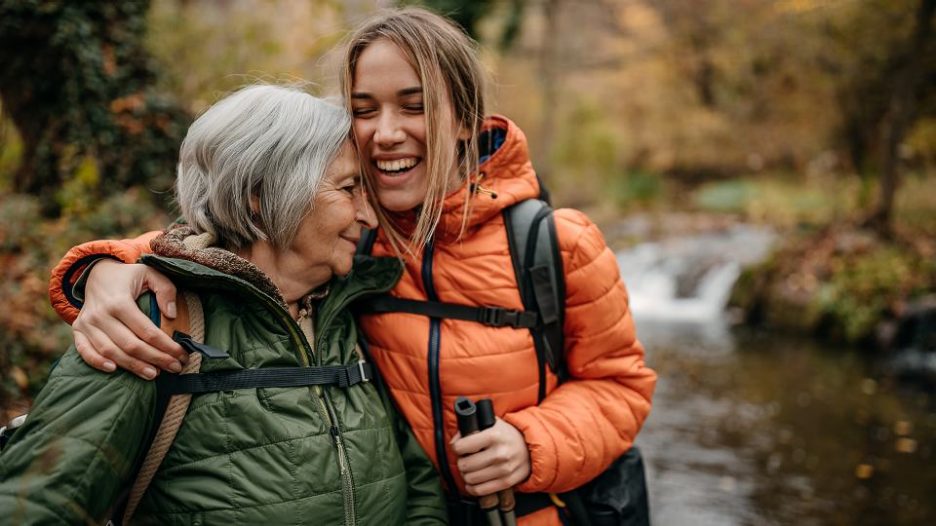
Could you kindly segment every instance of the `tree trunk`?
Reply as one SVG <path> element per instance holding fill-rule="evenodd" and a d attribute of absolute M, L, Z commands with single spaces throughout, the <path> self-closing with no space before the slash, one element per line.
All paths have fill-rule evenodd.
<path fill-rule="evenodd" d="M 900 183 L 899 150 L 900 146 L 917 117 L 917 98 L 926 81 L 926 52 L 932 33 L 932 25 L 936 4 L 936 0 L 921 0 L 917 13 L 915 29 L 901 58 L 902 65 L 898 67 L 888 104 L 888 109 L 881 123 L 880 192 L 875 208 L 865 222 L 867 226 L 885 236 L 892 235 L 894 200 Z"/>

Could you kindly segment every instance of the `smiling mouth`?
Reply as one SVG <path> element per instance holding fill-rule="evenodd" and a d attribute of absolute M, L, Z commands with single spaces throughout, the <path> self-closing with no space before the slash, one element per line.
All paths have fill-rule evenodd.
<path fill-rule="evenodd" d="M 391 176 L 396 176 L 404 174 L 408 172 L 418 165 L 422 159 L 413 157 L 409 158 L 390 160 L 374 160 L 373 165 L 382 173 Z"/>

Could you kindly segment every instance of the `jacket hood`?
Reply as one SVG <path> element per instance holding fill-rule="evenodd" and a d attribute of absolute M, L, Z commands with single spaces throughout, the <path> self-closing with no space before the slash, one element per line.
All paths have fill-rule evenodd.
<path fill-rule="evenodd" d="M 469 210 L 467 222 L 468 229 L 484 223 L 507 207 L 524 200 L 539 197 L 540 185 L 530 160 L 525 134 L 515 123 L 503 116 L 495 115 L 485 119 L 479 139 L 480 159 L 478 173 L 472 175 L 470 182 L 446 196 L 440 221 L 435 234 L 435 239 L 454 240 L 461 231 L 467 195 Z M 405 232 L 414 229 L 417 218 L 415 211 L 390 215 Z"/>
<path fill-rule="evenodd" d="M 227 250 L 217 247 L 211 246 L 215 241 L 212 235 L 208 233 L 197 234 L 193 228 L 187 225 L 179 224 L 171 227 L 151 242 L 151 247 L 155 255 L 190 261 L 224 274 L 240 278 L 276 300 L 284 309 L 288 310 L 286 303 L 279 290 L 267 275 L 251 262 Z"/>

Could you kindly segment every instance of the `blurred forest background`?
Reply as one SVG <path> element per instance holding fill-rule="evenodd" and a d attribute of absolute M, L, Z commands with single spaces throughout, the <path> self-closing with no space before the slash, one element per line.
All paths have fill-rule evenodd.
<path fill-rule="evenodd" d="M 681 213 L 692 213 L 683 230 L 726 217 L 771 225 L 789 233 L 777 256 L 744 274 L 734 300 L 749 321 L 794 328 L 852 342 L 869 342 L 882 320 L 897 318 L 909 302 L 934 290 L 936 237 L 936 49 L 932 0 L 426 0 L 426 4 L 452 16 L 480 41 L 492 80 L 493 111 L 509 115 L 528 133 L 535 164 L 560 205 L 582 208 L 604 225 L 636 213 L 651 217 L 651 236 Z M 32 393 L 45 376 L 47 365 L 67 345 L 69 332 L 50 310 L 45 293 L 49 267 L 74 243 L 104 236 L 124 236 L 163 225 L 172 216 L 171 189 L 178 145 L 191 118 L 231 89 L 254 80 L 311 81 L 314 93 L 334 93 L 337 54 L 333 51 L 351 26 L 385 3 L 362 0 L 169 0 L 106 2 L 0 0 L 0 253 L 6 278 L 0 286 L 1 407 Z M 611 239 L 619 246 L 635 240 Z"/>
<path fill-rule="evenodd" d="M 424 4 L 454 18 L 479 41 L 491 78 L 491 110 L 513 118 L 528 135 L 535 165 L 552 192 L 554 205 L 582 208 L 602 226 L 612 247 L 621 251 L 648 241 L 683 236 L 707 244 L 707 234 L 745 225 L 777 232 L 769 256 L 745 266 L 729 298 L 732 323 L 762 331 L 738 340 L 718 340 L 719 350 L 705 355 L 709 333 L 641 330 L 651 364 L 662 376 L 645 444 L 666 444 L 664 455 L 647 446 L 656 517 L 664 523 L 703 523 L 707 513 L 733 508 L 731 521 L 717 515 L 709 524 L 759 524 L 767 516 L 782 524 L 933 524 L 936 474 L 932 468 L 936 428 L 932 388 L 936 383 L 936 74 L 935 0 L 423 0 Z M 389 0 L 125 0 L 119 1 L 0 0 L 0 258 L 5 277 L 0 287 L 0 425 L 27 408 L 52 363 L 70 343 L 70 329 L 51 311 L 46 292 L 50 269 L 70 246 L 93 238 L 124 237 L 164 226 L 174 215 L 171 192 L 178 146 L 192 117 L 234 88 L 253 81 L 306 82 L 315 94 L 334 94 L 339 55 L 333 51 L 352 26 Z M 891 354 L 903 344 L 923 349 L 928 381 L 907 396 L 870 370 L 868 359 Z M 740 453 L 762 478 L 753 485 L 738 477 L 746 468 L 711 455 L 712 448 L 731 459 Z M 745 496 L 758 505 L 748 521 L 745 505 L 714 500 L 710 492 Z M 627 278 L 633 292 L 644 283 Z"/>

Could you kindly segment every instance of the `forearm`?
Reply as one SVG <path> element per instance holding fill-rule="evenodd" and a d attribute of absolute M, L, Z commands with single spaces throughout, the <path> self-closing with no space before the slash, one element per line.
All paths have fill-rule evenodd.
<path fill-rule="evenodd" d="M 133 239 L 117 240 L 103 240 L 87 242 L 70 249 L 59 263 L 52 269 L 49 287 L 49 295 L 51 304 L 56 311 L 66 322 L 71 323 L 77 317 L 81 304 L 75 296 L 72 288 L 79 277 L 89 264 L 102 258 L 111 258 L 127 263 L 133 263 L 144 253 L 150 252 L 149 242 L 160 233 L 153 231 Z"/>

